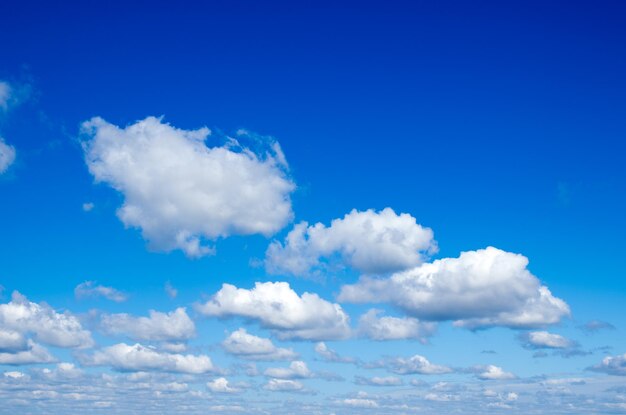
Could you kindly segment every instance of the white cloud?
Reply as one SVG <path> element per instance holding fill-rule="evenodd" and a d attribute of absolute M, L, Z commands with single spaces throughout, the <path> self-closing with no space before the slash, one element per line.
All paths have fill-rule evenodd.
<path fill-rule="evenodd" d="M 196 305 L 196 310 L 203 315 L 218 317 L 232 317 L 237 316 L 249 319 L 258 320 L 263 327 L 273 329 L 280 338 L 288 339 L 293 338 L 311 340 L 322 340 L 346 338 L 350 334 L 349 317 L 338 304 L 331 303 L 320 298 L 317 294 L 305 292 L 300 296 L 285 282 L 269 282 L 263 283 L 257 282 L 252 290 L 241 289 L 229 284 L 223 284 L 222 288 L 206 303 Z"/>
<path fill-rule="evenodd" d="M 295 392 L 302 391 L 304 387 L 302 383 L 298 381 L 281 379 L 270 379 L 263 387 L 264 389 L 272 391 Z"/>
<path fill-rule="evenodd" d="M 207 387 L 211 392 L 216 393 L 237 393 L 241 391 L 240 389 L 230 386 L 229 382 L 225 377 L 221 377 L 208 382 L 207 383 Z"/>
<path fill-rule="evenodd" d="M 35 343 L 31 340 L 28 340 L 26 349 L 10 353 L 0 352 L 0 364 L 9 365 L 20 365 L 42 363 L 50 363 L 56 360 L 45 348 Z"/>
<path fill-rule="evenodd" d="M 165 283 L 164 289 L 169 298 L 173 299 L 177 297 L 178 293 L 178 291 L 169 281 Z"/>
<path fill-rule="evenodd" d="M 0 329 L 0 352 L 13 352 L 26 350 L 28 346 L 27 340 L 23 334 L 17 331 Z"/>
<path fill-rule="evenodd" d="M 402 358 L 400 357 L 388 360 L 385 365 L 389 370 L 397 374 L 405 375 L 410 374 L 419 374 L 430 375 L 450 373 L 453 371 L 449 367 L 433 364 L 424 357 L 419 355 L 415 355 L 409 358 Z"/>
<path fill-rule="evenodd" d="M 249 334 L 245 329 L 241 328 L 236 331 L 232 332 L 222 343 L 223 348 L 229 353 L 245 359 L 254 360 L 294 360 L 299 356 L 292 349 L 280 348 L 276 347 L 270 339 L 260 337 Z"/>
<path fill-rule="evenodd" d="M 260 234 L 270 236 L 284 227 L 293 217 L 289 194 L 296 188 L 294 184 L 287 176 L 278 143 L 274 143 L 265 150 L 256 152 L 239 145 L 233 138 L 225 146 L 208 147 L 205 142 L 210 133 L 210 129 L 184 130 L 175 128 L 154 117 L 149 117 L 125 128 L 120 128 L 97 117 L 83 123 L 82 129 L 88 139 L 84 144 L 87 167 L 97 182 L 105 182 L 123 194 L 126 200 L 116 213 L 125 226 L 139 228 L 152 249 L 163 251 L 181 249 L 188 257 L 198 257 L 213 253 L 214 249 L 204 244 L 205 240 L 214 240 L 232 235 Z"/>
<path fill-rule="evenodd" d="M 424 255 L 437 251 L 432 230 L 417 224 L 415 218 L 407 214 L 397 215 L 390 207 L 378 212 L 373 210 L 361 211 L 353 210 L 341 219 L 334 219 L 328 227 L 320 223 L 310 226 L 305 222 L 296 225 L 288 234 L 283 244 L 277 241 L 271 242 L 266 254 L 266 267 L 269 273 L 280 274 L 307 275 L 313 270 L 324 266 L 324 262 L 338 256 L 344 264 L 366 273 L 375 273 L 397 271 L 413 267 L 423 262 Z"/>
<path fill-rule="evenodd" d="M 8 170 L 9 166 L 13 163 L 16 157 L 16 152 L 14 147 L 10 145 L 6 144 L 2 137 L 0 137 L 0 174 L 1 174 Z"/>
<path fill-rule="evenodd" d="M 315 346 L 314 351 L 325 360 L 330 362 L 345 363 L 355 363 L 356 359 L 349 357 L 343 357 L 339 355 L 336 351 L 331 349 L 323 342 L 318 342 Z"/>
<path fill-rule="evenodd" d="M 473 370 L 476 372 L 476 377 L 482 380 L 508 380 L 516 378 L 516 376 L 510 372 L 506 372 L 500 367 L 492 365 L 489 365 L 484 367 L 478 367 Z"/>
<path fill-rule="evenodd" d="M 149 317 L 137 317 L 124 313 L 119 314 L 103 315 L 101 323 L 102 329 L 109 334 L 125 334 L 130 338 L 134 340 L 165 341 L 182 341 L 187 340 L 195 335 L 195 324 L 188 316 L 185 308 L 181 307 L 173 311 L 166 313 L 150 310 Z"/>
<path fill-rule="evenodd" d="M 358 398 L 347 398 L 339 402 L 346 406 L 352 407 L 363 408 L 378 408 L 378 403 L 374 400 L 370 399 Z"/>
<path fill-rule="evenodd" d="M 622 376 L 626 376 L 626 353 L 622 355 L 612 356 L 608 356 L 604 358 L 598 365 L 593 366 L 588 369 L 598 372 L 602 372 L 611 375 Z"/>
<path fill-rule="evenodd" d="M 521 335 L 522 342 L 525 342 L 525 346 L 534 349 L 548 348 L 557 349 L 565 349 L 575 346 L 574 342 L 560 335 L 547 332 L 548 331 L 535 331 L 533 332 L 525 333 Z"/>
<path fill-rule="evenodd" d="M 58 313 L 46 304 L 37 304 L 29 301 L 26 297 L 15 291 L 10 302 L 5 304 L 0 304 L 0 330 L 17 332 L 23 334 L 32 333 L 38 341 L 54 346 L 68 348 L 80 348 L 91 347 L 93 343 L 90 332 L 84 329 L 78 319 L 68 312 Z"/>
<path fill-rule="evenodd" d="M 377 317 L 383 311 L 375 309 L 371 309 L 360 318 L 358 331 L 360 335 L 375 340 L 387 340 L 416 339 L 422 343 L 427 343 L 427 338 L 431 336 L 436 329 L 436 323 L 422 322 L 414 318 L 399 318 L 387 316 Z"/>
<path fill-rule="evenodd" d="M 290 363 L 289 368 L 269 368 L 265 370 L 264 375 L 270 377 L 280 379 L 295 379 L 308 378 L 312 376 L 312 372 L 308 368 L 305 362 L 301 361 L 294 361 Z"/>
<path fill-rule="evenodd" d="M 146 347 L 140 344 L 130 345 L 123 343 L 104 348 L 95 352 L 90 356 L 80 356 L 81 361 L 84 365 L 99 366 L 110 366 L 117 370 L 124 371 L 157 371 L 196 374 L 206 373 L 214 370 L 211 359 L 205 355 L 186 355 L 160 352 L 152 348 Z"/>
<path fill-rule="evenodd" d="M 82 204 L 82 208 L 84 210 L 82 211 L 89 212 L 94 209 L 95 206 L 94 203 L 90 202 L 86 202 Z"/>
<path fill-rule="evenodd" d="M 112 287 L 98 285 L 93 281 L 86 281 L 75 287 L 74 292 L 77 299 L 87 298 L 102 297 L 115 302 L 125 302 L 129 297 L 124 293 Z"/>
<path fill-rule="evenodd" d="M 355 379 L 355 383 L 359 385 L 378 386 L 399 386 L 403 385 L 402 379 L 393 376 L 381 377 L 373 377 L 369 378 L 358 376 Z"/>
<path fill-rule="evenodd" d="M 394 274 L 390 278 L 380 279 L 362 277 L 356 284 L 343 286 L 338 301 L 353 302 L 389 302 L 413 316 L 425 320 L 455 320 L 455 325 L 472 328 L 495 326 L 505 326 L 517 328 L 535 327 L 556 323 L 569 314 L 569 307 L 565 302 L 551 294 L 547 287 L 541 285 L 540 281 L 527 270 L 528 259 L 524 256 L 489 247 L 481 250 L 464 252 L 457 258 L 447 258 L 434 261 L 406 271 Z"/>

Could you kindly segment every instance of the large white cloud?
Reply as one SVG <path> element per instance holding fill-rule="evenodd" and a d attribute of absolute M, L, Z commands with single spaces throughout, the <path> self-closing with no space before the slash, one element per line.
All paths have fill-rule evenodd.
<path fill-rule="evenodd" d="M 262 234 L 268 236 L 283 228 L 292 218 L 290 195 L 295 186 L 288 176 L 283 154 L 277 142 L 270 143 L 266 149 L 255 152 L 239 145 L 233 138 L 223 146 L 210 147 L 204 142 L 210 134 L 210 129 L 186 130 L 175 128 L 154 117 L 149 117 L 125 128 L 121 128 L 97 117 L 83 123 L 82 130 L 87 137 L 84 146 L 87 166 L 97 182 L 104 182 L 123 194 L 125 199 L 117 214 L 126 226 L 140 228 L 144 237 L 153 249 L 165 251 L 181 249 L 191 258 L 213 253 L 213 249 L 203 241 L 236 235 Z"/>
<path fill-rule="evenodd" d="M 14 147 L 10 145 L 6 144 L 2 137 L 0 137 L 0 174 L 6 172 L 9 167 L 14 161 L 16 156 L 16 152 Z"/>
<path fill-rule="evenodd" d="M 147 347 L 140 344 L 129 345 L 124 343 L 119 343 L 94 352 L 92 356 L 81 356 L 80 359 L 84 365 L 99 366 L 110 366 L 117 370 L 124 371 L 157 371 L 196 374 L 206 373 L 215 369 L 210 358 L 206 355 L 178 354 L 161 352 L 153 348 Z"/>
<path fill-rule="evenodd" d="M 163 341 L 184 341 L 189 339 L 195 335 L 195 325 L 186 312 L 186 308 L 180 307 L 173 311 L 166 313 L 150 310 L 149 317 L 137 317 L 124 313 L 107 315 L 103 315 L 101 321 L 101 326 L 104 331 L 109 334 L 124 334 L 134 340 Z"/>
<path fill-rule="evenodd" d="M 270 339 L 258 337 L 248 333 L 245 329 L 241 328 L 233 332 L 222 342 L 222 347 L 229 353 L 248 360 L 264 360 L 268 361 L 275 360 L 294 360 L 299 356 L 292 349 L 280 348 L 274 345 Z"/>
<path fill-rule="evenodd" d="M 22 365 L 40 363 L 50 363 L 56 360 L 45 348 L 37 344 L 31 340 L 28 340 L 25 348 L 21 350 L 16 350 L 9 352 L 4 352 L 0 351 L 0 365 Z"/>
<path fill-rule="evenodd" d="M 25 297 L 16 291 L 9 303 L 0 304 L 0 331 L 20 333 L 24 335 L 32 334 L 37 341 L 54 346 L 68 348 L 83 348 L 92 346 L 93 342 L 90 332 L 84 329 L 78 319 L 73 315 L 67 312 L 59 313 L 46 304 L 38 304 L 31 302 Z"/>
<path fill-rule="evenodd" d="M 434 321 L 455 320 L 455 325 L 472 328 L 495 326 L 505 326 L 519 328 L 536 327 L 557 323 L 570 312 L 567 304 L 552 294 L 527 268 L 528 260 L 524 256 L 489 247 L 481 250 L 464 252 L 457 258 L 447 258 L 434 261 L 383 279 L 363 277 L 356 284 L 343 286 L 338 301 L 353 302 L 388 302 L 417 318 Z"/>
<path fill-rule="evenodd" d="M 432 230 L 417 224 L 415 218 L 405 213 L 398 215 L 390 207 L 378 212 L 373 210 L 361 211 L 353 210 L 341 219 L 334 219 L 328 227 L 321 223 L 310 226 L 305 222 L 296 225 L 282 244 L 277 241 L 271 242 L 266 254 L 266 267 L 269 272 L 276 274 L 306 275 L 338 256 L 342 263 L 365 273 L 376 273 L 398 271 L 413 267 L 423 262 L 425 254 L 437 251 Z"/>
<path fill-rule="evenodd" d="M 252 290 L 244 289 L 228 284 L 223 284 L 221 289 L 206 303 L 196 305 L 196 310 L 205 316 L 224 317 L 242 317 L 246 319 L 257 320 L 265 328 L 273 329 L 279 338 L 288 339 L 322 340 L 346 338 L 350 335 L 349 317 L 338 304 L 331 303 L 320 298 L 317 294 L 305 292 L 300 296 L 285 282 L 269 282 L 263 283 L 257 282 Z"/>
<path fill-rule="evenodd" d="M 427 338 L 431 336 L 436 330 L 436 323 L 422 322 L 414 318 L 401 318 L 386 316 L 378 317 L 382 310 L 372 309 L 360 317 L 358 330 L 359 334 L 374 340 L 388 340 L 415 339 L 423 343 L 427 343 Z"/>

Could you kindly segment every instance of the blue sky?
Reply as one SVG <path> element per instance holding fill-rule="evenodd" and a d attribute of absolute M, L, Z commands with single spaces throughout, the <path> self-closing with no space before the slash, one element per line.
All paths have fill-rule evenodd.
<path fill-rule="evenodd" d="M 626 64 L 624 6 L 618 2 L 525 2 L 297 3 L 211 2 L 200 4 L 66 2 L 56 7 L 26 1 L 1 4 L 0 107 L 0 374 L 1 413 L 229 413 L 503 413 L 625 413 L 626 346 L 623 316 L 626 297 L 626 172 L 625 163 Z"/>

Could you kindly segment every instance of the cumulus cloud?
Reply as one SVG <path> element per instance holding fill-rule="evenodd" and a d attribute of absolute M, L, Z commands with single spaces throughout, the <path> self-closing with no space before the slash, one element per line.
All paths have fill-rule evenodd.
<path fill-rule="evenodd" d="M 340 401 L 339 403 L 346 406 L 350 407 L 363 408 L 378 408 L 379 406 L 375 400 L 362 398 L 347 398 Z"/>
<path fill-rule="evenodd" d="M 436 331 L 436 323 L 422 322 L 414 318 L 399 318 L 386 316 L 378 317 L 382 310 L 372 309 L 360 317 L 358 331 L 360 335 L 375 340 L 388 340 L 415 339 L 423 343 L 427 343 L 427 339 Z"/>
<path fill-rule="evenodd" d="M 257 320 L 265 328 L 273 329 L 279 338 L 288 339 L 323 340 L 345 338 L 350 334 L 349 317 L 338 304 L 331 303 L 320 298 L 317 294 L 305 292 L 300 296 L 285 282 L 257 282 L 252 290 L 242 289 L 229 284 L 223 284 L 221 289 L 206 303 L 196 305 L 196 310 L 205 316 L 222 317 L 242 317 L 246 319 Z"/>
<path fill-rule="evenodd" d="M 301 361 L 294 361 L 290 363 L 289 368 L 269 368 L 265 370 L 264 375 L 270 377 L 280 379 L 295 379 L 308 378 L 313 375 L 311 371 L 308 368 L 305 362 Z"/>
<path fill-rule="evenodd" d="M 394 373 L 403 375 L 412 374 L 419 374 L 430 375 L 450 373 L 453 371 L 448 367 L 434 364 L 424 357 L 419 355 L 415 355 L 409 358 L 404 358 L 400 357 L 389 359 L 386 361 L 382 362 L 382 366 L 387 367 L 387 369 Z"/>
<path fill-rule="evenodd" d="M 124 334 L 134 340 L 163 341 L 184 341 L 189 339 L 194 336 L 196 331 L 194 323 L 187 314 L 185 307 L 180 307 L 173 311 L 166 313 L 150 310 L 148 317 L 137 317 L 124 313 L 107 315 L 103 315 L 101 321 L 101 326 L 104 332 L 111 334 Z"/>
<path fill-rule="evenodd" d="M 524 333 L 519 336 L 525 347 L 533 349 L 565 349 L 573 347 L 577 344 L 574 342 L 560 335 L 547 332 L 548 331 L 534 331 L 532 332 Z"/>
<path fill-rule="evenodd" d="M 399 386 L 403 385 L 402 379 L 393 376 L 381 377 L 374 377 L 368 378 L 359 376 L 355 376 L 355 383 L 359 385 L 376 386 Z"/>
<path fill-rule="evenodd" d="M 528 259 L 524 256 L 489 247 L 481 250 L 464 252 L 457 258 L 445 258 L 381 279 L 362 277 L 356 284 L 343 286 L 338 301 L 362 303 L 367 302 L 388 302 L 414 317 L 431 321 L 454 320 L 455 325 L 474 329 L 493 326 L 504 326 L 516 328 L 531 328 L 557 323 L 570 313 L 568 305 L 562 300 L 553 296 L 547 287 L 542 285 L 538 279 L 527 270 Z"/>
<path fill-rule="evenodd" d="M 593 371 L 607 373 L 605 374 L 620 376 L 626 376 L 626 353 L 622 355 L 612 356 L 608 356 L 603 359 L 600 363 L 589 368 L 588 369 Z"/>
<path fill-rule="evenodd" d="M 9 365 L 21 365 L 41 363 L 50 363 L 56 360 L 45 348 L 28 339 L 25 349 L 11 352 L 0 352 L 0 364 Z"/>
<path fill-rule="evenodd" d="M 125 128 L 121 128 L 97 117 L 83 123 L 82 130 L 87 139 L 84 143 L 85 159 L 90 172 L 97 182 L 106 183 L 124 195 L 124 202 L 117 212 L 118 217 L 128 227 L 139 228 L 152 249 L 161 251 L 182 250 L 188 257 L 198 257 L 215 252 L 205 242 L 232 235 L 260 234 L 270 236 L 284 227 L 293 217 L 290 196 L 296 185 L 288 178 L 283 154 L 277 142 L 273 142 L 265 149 L 256 152 L 240 145 L 234 138 L 222 146 L 207 146 L 206 141 L 211 131 L 207 128 L 192 130 L 177 129 L 155 117 L 149 117 Z"/>
<path fill-rule="evenodd" d="M 229 382 L 225 377 L 221 377 L 208 382 L 207 383 L 207 387 L 211 392 L 216 393 L 237 393 L 242 391 L 237 388 L 230 386 Z"/>
<path fill-rule="evenodd" d="M 2 137 L 0 137 L 0 174 L 1 174 L 7 171 L 9 167 L 14 161 L 16 157 L 16 152 L 14 147 L 6 143 Z"/>
<path fill-rule="evenodd" d="M 66 348 L 85 348 L 94 345 L 90 332 L 84 329 L 78 319 L 68 312 L 58 313 L 46 304 L 37 304 L 29 301 L 26 297 L 15 291 L 10 302 L 0 305 L 0 331 L 7 332 L 16 332 L 23 335 L 32 334 L 37 341 L 54 346 Z"/>
<path fill-rule="evenodd" d="M 298 392 L 303 391 L 304 387 L 302 383 L 298 381 L 281 379 L 271 379 L 262 387 L 265 389 L 270 391 L 289 392 Z"/>
<path fill-rule="evenodd" d="M 0 352 L 11 352 L 22 351 L 27 349 L 27 340 L 25 336 L 21 333 L 17 331 L 0 329 Z"/>
<path fill-rule="evenodd" d="M 506 372 L 500 367 L 493 365 L 486 365 L 488 366 L 474 368 L 475 373 L 477 378 L 483 380 L 508 380 L 516 378 L 516 376 L 510 372 Z"/>
<path fill-rule="evenodd" d="M 222 342 L 222 347 L 229 353 L 248 360 L 264 360 L 268 361 L 281 360 L 294 360 L 299 356 L 292 349 L 280 348 L 275 346 L 270 339 L 260 337 L 249 334 L 245 329 L 241 328 L 233 332 Z"/>
<path fill-rule="evenodd" d="M 269 273 L 277 274 L 307 275 L 313 270 L 318 269 L 336 257 L 340 258 L 341 263 L 365 273 L 376 273 L 398 271 L 413 267 L 423 262 L 425 255 L 437 251 L 432 230 L 417 224 L 415 218 L 405 213 L 398 215 L 389 207 L 379 212 L 373 210 L 361 211 L 353 210 L 341 219 L 334 219 L 328 227 L 321 223 L 310 226 L 305 221 L 298 224 L 289 232 L 283 244 L 276 240 L 270 244 L 266 253 L 266 267 Z"/>
<path fill-rule="evenodd" d="M 356 359 L 349 357 L 344 357 L 339 355 L 336 351 L 331 349 L 323 342 L 318 342 L 315 346 L 314 351 L 321 357 L 325 360 L 330 362 L 343 363 L 355 363 Z"/>
<path fill-rule="evenodd" d="M 93 281 L 85 281 L 74 288 L 75 297 L 79 299 L 88 298 L 102 297 L 115 302 L 125 302 L 129 297 L 124 293 L 112 287 L 98 285 Z"/>
<path fill-rule="evenodd" d="M 90 356 L 85 355 L 80 356 L 81 364 L 91 366 L 111 366 L 113 369 L 121 371 L 156 371 L 171 372 L 193 374 L 199 374 L 213 371 L 214 367 L 210 358 L 205 355 L 186 355 L 160 352 L 153 348 L 147 347 L 140 344 L 129 345 L 124 343 L 120 343 L 115 345 L 104 348 L 95 352 Z"/>

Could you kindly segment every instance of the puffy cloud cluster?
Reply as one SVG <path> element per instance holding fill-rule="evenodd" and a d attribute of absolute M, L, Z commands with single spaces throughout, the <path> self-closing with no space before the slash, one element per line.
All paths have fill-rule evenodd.
<path fill-rule="evenodd" d="M 90 332 L 83 328 L 79 320 L 73 315 L 67 312 L 59 313 L 46 304 L 38 304 L 31 302 L 17 291 L 12 294 L 11 302 L 0 304 L 0 343 L 5 350 L 14 352 L 25 351 L 24 347 L 30 347 L 28 342 L 24 342 L 24 336 L 32 335 L 36 341 L 53 346 L 65 348 L 84 348 L 93 346 L 93 341 Z"/>
<path fill-rule="evenodd" d="M 266 267 L 269 273 L 280 274 L 306 275 L 336 257 L 344 264 L 364 273 L 379 273 L 403 270 L 422 263 L 426 254 L 437 251 L 432 229 L 421 227 L 411 215 L 403 213 L 399 215 L 388 207 L 378 213 L 373 210 L 361 211 L 354 210 L 340 219 L 334 219 L 328 227 L 321 223 L 310 226 L 305 221 L 298 224 L 289 232 L 283 244 L 278 241 L 271 242 L 266 254 Z"/>
<path fill-rule="evenodd" d="M 81 363 L 85 365 L 96 366 L 110 366 L 119 371 L 155 371 L 197 374 L 206 373 L 215 369 L 210 358 L 205 355 L 193 355 L 189 354 L 185 355 L 173 353 L 162 352 L 150 347 L 146 347 L 140 344 L 129 345 L 124 343 L 120 343 L 102 349 L 95 352 L 91 356 L 84 355 L 80 357 Z"/>
<path fill-rule="evenodd" d="M 11 365 L 19 365 L 39 363 L 48 363 L 53 362 L 56 360 L 45 348 L 30 340 L 26 341 L 24 346 L 18 349 L 8 350 L 4 350 L 0 349 L 0 364 Z"/>
<path fill-rule="evenodd" d="M 196 305 L 196 310 L 205 316 L 222 317 L 241 317 L 246 319 L 257 320 L 263 327 L 275 330 L 279 338 L 288 339 L 323 340 L 345 338 L 350 334 L 349 317 L 338 304 L 331 303 L 320 298 L 317 294 L 305 292 L 300 296 L 285 282 L 269 282 L 263 283 L 257 282 L 252 290 L 244 289 L 228 284 L 223 284 L 221 289 L 205 303 Z"/>
<path fill-rule="evenodd" d="M 211 392 L 216 393 L 237 393 L 242 391 L 238 388 L 232 387 L 227 379 L 223 377 L 221 377 L 208 382 L 207 383 L 207 387 Z"/>
<path fill-rule="evenodd" d="M 356 359 L 349 357 L 344 357 L 339 355 L 336 351 L 331 349 L 323 342 L 319 342 L 314 346 L 314 351 L 321 357 L 325 360 L 329 362 L 344 363 L 355 363 Z"/>
<path fill-rule="evenodd" d="M 280 348 L 275 346 L 270 339 L 263 338 L 249 334 L 245 329 L 241 328 L 233 332 L 222 342 L 222 347 L 229 353 L 245 359 L 254 360 L 263 360 L 267 361 L 274 360 L 294 360 L 299 356 L 292 349 Z"/>
<path fill-rule="evenodd" d="M 527 270 L 528 259 L 521 255 L 507 252 L 491 247 L 481 250 L 464 252 L 457 258 L 444 258 L 381 279 L 362 277 L 356 284 L 343 286 L 338 301 L 353 302 L 388 302 L 412 316 L 431 321 L 454 320 L 456 326 L 475 328 L 495 326 L 506 326 L 516 328 L 538 327 L 556 323 L 570 313 L 568 305 L 562 300 L 553 296 L 547 287 Z"/>
<path fill-rule="evenodd" d="M 589 369 L 597 372 L 601 372 L 612 375 L 621 376 L 626 376 L 626 353 L 622 355 L 612 356 L 608 356 L 604 358 L 599 364 L 593 366 Z"/>
<path fill-rule="evenodd" d="M 513 373 L 507 372 L 500 367 L 493 365 L 488 365 L 483 367 L 477 367 L 473 369 L 475 371 L 477 379 L 486 380 L 506 380 L 515 379 L 516 377 Z"/>
<path fill-rule="evenodd" d="M 265 370 L 264 375 L 270 377 L 278 379 L 295 379 L 308 378 L 313 375 L 304 361 L 294 361 L 290 363 L 289 368 L 269 368 Z"/>
<path fill-rule="evenodd" d="M 123 129 L 97 117 L 83 123 L 85 159 L 89 170 L 97 182 L 104 182 L 123 194 L 124 202 L 117 212 L 119 218 L 126 226 L 140 228 L 144 237 L 153 249 L 162 251 L 183 250 L 188 257 L 197 257 L 213 253 L 213 248 L 206 245 L 205 241 L 236 235 L 260 234 L 268 236 L 283 228 L 293 217 L 290 194 L 296 187 L 288 176 L 284 156 L 277 142 L 270 143 L 266 149 L 255 152 L 232 139 L 222 146 L 207 146 L 206 140 L 210 133 L 210 129 L 186 130 L 175 128 L 154 117 L 149 117 Z"/>
<path fill-rule="evenodd" d="M 434 364 L 424 357 L 419 355 L 415 355 L 409 358 L 405 358 L 399 357 L 391 359 L 382 364 L 389 369 L 391 372 L 402 375 L 415 374 L 432 375 L 439 374 L 451 373 L 452 369 L 448 367 Z"/>
<path fill-rule="evenodd" d="M 107 315 L 103 315 L 101 321 L 101 326 L 104 332 L 111 334 L 125 334 L 130 338 L 134 340 L 163 341 L 184 341 L 189 339 L 195 335 L 195 325 L 186 312 L 186 308 L 180 307 L 173 311 L 166 313 L 150 310 L 148 317 L 137 317 L 124 313 Z"/>
<path fill-rule="evenodd" d="M 543 331 L 532 331 L 534 332 L 523 333 L 520 337 L 525 347 L 533 349 L 543 349 L 547 348 L 552 349 L 566 349 L 575 346 L 574 342 L 560 335 Z"/>
<path fill-rule="evenodd" d="M 75 287 L 74 291 L 76 298 L 80 299 L 85 298 L 90 298 L 101 297 L 116 302 L 125 302 L 129 297 L 124 293 L 112 287 L 98 285 L 93 281 L 86 281 Z"/>
<path fill-rule="evenodd" d="M 14 162 L 16 156 L 16 152 L 14 147 L 8 144 L 4 141 L 2 137 L 0 137 L 0 174 L 1 174 L 8 170 L 9 166 Z"/>
<path fill-rule="evenodd" d="M 360 318 L 358 331 L 360 335 L 375 340 L 388 340 L 415 339 L 423 343 L 427 343 L 427 338 L 431 336 L 436 330 L 436 323 L 422 322 L 414 318 L 401 318 L 385 316 L 377 317 L 383 311 L 375 309 L 371 309 Z"/>

